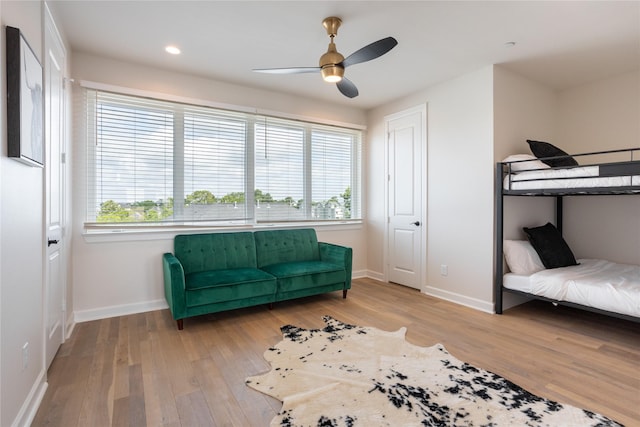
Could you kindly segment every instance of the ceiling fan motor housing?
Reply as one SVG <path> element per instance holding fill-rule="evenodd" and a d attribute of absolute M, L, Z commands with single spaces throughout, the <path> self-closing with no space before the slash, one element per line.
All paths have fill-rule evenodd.
<path fill-rule="evenodd" d="M 344 56 L 337 51 L 335 45 L 332 40 L 326 53 L 321 56 L 319 63 L 321 70 L 322 78 L 328 82 L 336 82 L 341 80 L 344 75 L 344 67 L 340 65 L 344 60 Z"/>

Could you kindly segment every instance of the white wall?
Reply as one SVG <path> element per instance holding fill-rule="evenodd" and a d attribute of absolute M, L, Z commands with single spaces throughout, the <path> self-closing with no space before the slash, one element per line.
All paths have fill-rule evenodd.
<path fill-rule="evenodd" d="M 559 94 L 558 125 L 558 135 L 557 142 L 568 152 L 587 152 L 627 148 L 640 147 L 640 71 L 635 71 L 564 91 Z M 605 196 L 601 197 L 577 197 L 565 198 L 565 236 L 576 256 L 583 258 L 601 258 L 623 263 L 640 264 L 640 196 Z M 640 159 L 640 152 L 636 152 L 635 160 Z M 584 163 L 579 157 L 578 162 Z"/>
<path fill-rule="evenodd" d="M 362 110 L 315 100 L 258 89 L 250 88 L 179 73 L 123 62 L 79 52 L 74 52 L 72 64 L 72 76 L 76 81 L 85 80 L 130 88 L 219 103 L 268 110 L 353 124 L 366 125 L 366 117 Z"/>
<path fill-rule="evenodd" d="M 557 144 L 566 148 L 566 152 L 587 152 L 621 148 L 640 147 L 640 70 L 615 76 L 560 92 L 558 96 L 558 121 Z"/>
<path fill-rule="evenodd" d="M 496 65 L 494 77 L 494 157 L 496 163 L 513 154 L 532 154 L 526 139 L 553 141 L 557 130 L 557 95 L 553 90 Z M 542 225 L 548 221 L 555 222 L 552 198 L 539 198 L 505 197 L 504 202 L 504 239 L 526 239 L 521 227 Z"/>
<path fill-rule="evenodd" d="M 1 327 L 0 374 L 0 426 L 23 425 L 37 407 L 38 397 L 45 389 L 43 309 L 43 288 L 44 220 L 43 169 L 28 166 L 7 157 L 6 89 L 6 69 L 3 64 L 2 73 L 0 140 L 2 144 L 2 155 L 0 159 L 0 243 L 2 256 L 0 260 L 0 278 L 1 294 L 0 323 Z M 20 28 L 38 58 L 42 60 L 42 4 L 38 2 L 24 2 L 2 1 L 0 46 L 3 53 L 5 44 L 5 25 Z M 28 364 L 23 370 L 22 357 L 22 346 L 28 342 L 29 355 Z"/>
<path fill-rule="evenodd" d="M 375 274 L 384 274 L 385 203 L 384 198 L 385 178 L 379 171 L 384 170 L 385 149 L 384 116 L 422 104 L 427 104 L 427 210 L 425 218 L 428 236 L 424 292 L 488 311 L 492 311 L 493 188 L 493 67 L 487 67 L 480 70 L 424 90 L 386 106 L 374 110 L 368 115 L 369 135 L 366 155 L 368 168 L 366 179 L 368 183 L 367 197 L 368 267 Z M 448 276 L 440 276 L 440 264 L 448 264 Z"/>
<path fill-rule="evenodd" d="M 85 168 L 85 145 L 77 133 L 73 139 L 74 168 L 73 173 L 73 269 L 74 298 L 73 305 L 77 321 L 110 316 L 165 307 L 161 262 L 161 254 L 173 251 L 173 234 L 144 234 L 140 236 L 123 236 L 118 234 L 101 238 L 99 242 L 89 241 L 83 236 L 83 222 L 85 218 L 86 187 Z M 272 92 L 247 88 L 200 78 L 112 60 L 87 54 L 75 52 L 72 61 L 72 76 L 77 82 L 83 80 L 194 99 L 318 118 L 331 121 L 366 125 L 366 115 L 360 110 Z M 318 228 L 318 236 L 320 240 L 353 246 L 354 254 L 353 265 L 355 274 L 363 274 L 366 269 L 366 236 L 363 227 L 351 227 L 338 231 L 334 229 Z M 76 117 L 80 113 L 76 107 Z"/>

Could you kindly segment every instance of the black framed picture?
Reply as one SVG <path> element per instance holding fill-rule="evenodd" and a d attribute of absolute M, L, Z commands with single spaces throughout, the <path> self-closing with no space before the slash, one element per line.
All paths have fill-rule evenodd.
<path fill-rule="evenodd" d="M 43 78 L 42 67 L 37 57 L 18 28 L 6 26 L 7 106 L 8 156 L 33 166 L 42 167 L 44 163 L 43 112 Z"/>

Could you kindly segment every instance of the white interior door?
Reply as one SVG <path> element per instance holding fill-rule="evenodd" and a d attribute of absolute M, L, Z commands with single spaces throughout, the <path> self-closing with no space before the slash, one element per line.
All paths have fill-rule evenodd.
<path fill-rule="evenodd" d="M 64 77 L 65 50 L 51 17 L 46 13 L 45 55 L 44 59 L 45 111 L 45 132 L 46 154 L 45 172 L 46 180 L 46 232 L 47 236 L 45 298 L 45 332 L 46 366 L 50 365 L 57 351 L 64 340 L 66 272 L 64 267 L 65 249 L 63 222 L 64 214 L 64 165 L 63 161 L 65 110 Z"/>
<path fill-rule="evenodd" d="M 422 249 L 426 247 L 426 233 L 423 215 L 423 200 L 424 194 L 423 181 L 426 152 L 426 142 L 424 129 L 426 121 L 426 106 L 410 110 L 386 118 L 388 141 L 388 192 L 388 222 L 387 235 L 388 281 L 404 285 L 418 289 L 422 289 L 422 273 L 425 262 Z"/>

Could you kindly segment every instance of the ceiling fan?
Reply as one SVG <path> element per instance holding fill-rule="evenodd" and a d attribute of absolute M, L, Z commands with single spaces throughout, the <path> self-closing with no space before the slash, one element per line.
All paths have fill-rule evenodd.
<path fill-rule="evenodd" d="M 358 89 L 352 82 L 344 77 L 344 72 L 346 67 L 375 59 L 385 54 L 398 44 L 397 40 L 392 37 L 387 37 L 372 43 L 358 50 L 347 57 L 346 58 L 336 50 L 334 39 L 342 22 L 340 18 L 336 17 L 329 17 L 324 19 L 322 23 L 326 30 L 330 40 L 327 52 L 323 54 L 320 58 L 318 67 L 302 67 L 282 68 L 254 69 L 253 71 L 262 73 L 281 74 L 315 73 L 320 72 L 324 81 L 332 83 L 336 83 L 337 87 L 342 94 L 350 98 L 358 97 Z"/>

